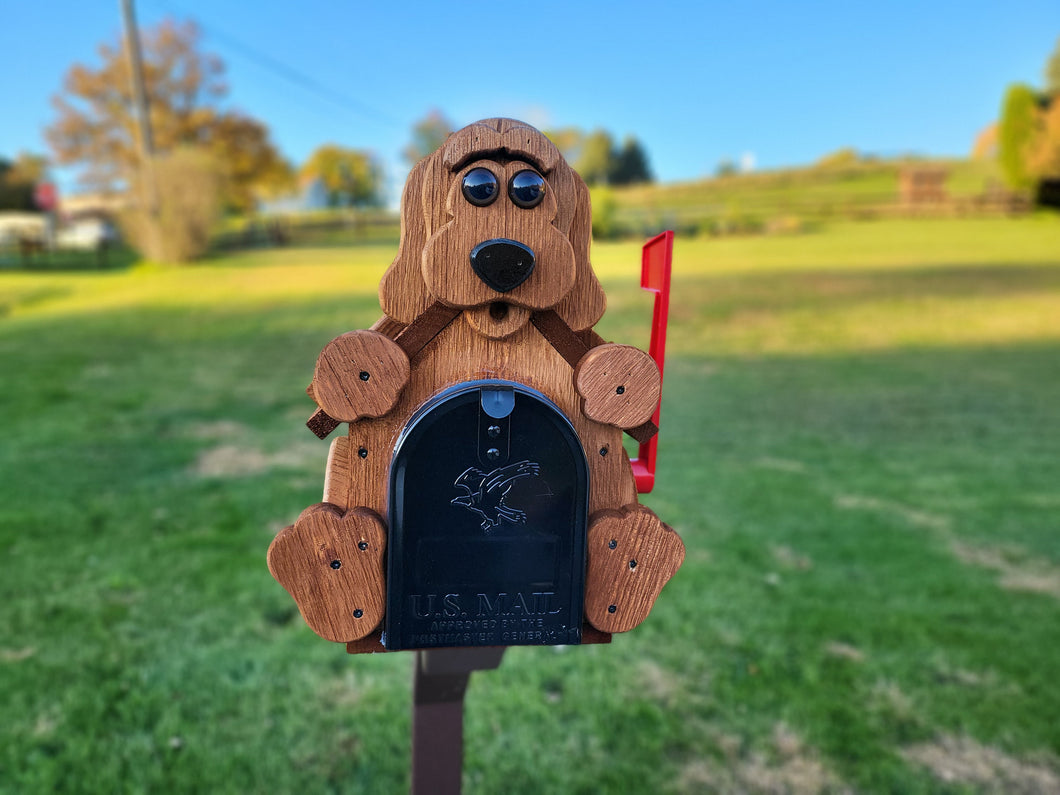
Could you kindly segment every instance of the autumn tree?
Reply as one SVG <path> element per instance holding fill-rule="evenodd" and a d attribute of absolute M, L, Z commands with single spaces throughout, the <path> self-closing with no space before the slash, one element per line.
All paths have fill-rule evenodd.
<path fill-rule="evenodd" d="M 182 147 L 203 150 L 222 172 L 224 202 L 231 208 L 245 210 L 252 206 L 254 191 L 261 185 L 289 178 L 290 171 L 269 139 L 268 130 L 260 121 L 222 106 L 227 92 L 223 62 L 216 56 L 200 51 L 200 32 L 192 22 L 178 23 L 169 20 L 143 32 L 144 75 L 155 153 L 161 157 Z M 128 62 L 119 43 L 100 45 L 98 67 L 75 64 L 65 75 L 62 92 L 53 98 L 58 117 L 44 132 L 59 164 L 82 166 L 81 184 L 95 190 L 116 190 L 130 185 L 139 166 L 136 123 Z"/>
<path fill-rule="evenodd" d="M 403 152 L 404 157 L 409 164 L 413 165 L 439 148 L 454 129 L 452 122 L 437 109 L 433 109 L 425 117 L 414 124 L 412 131 L 412 140 L 405 148 Z"/>
<path fill-rule="evenodd" d="M 1060 95 L 1056 95 L 1049 107 L 1038 114 L 1035 133 L 1027 148 L 1027 170 L 1040 181 L 1060 181 Z"/>
<path fill-rule="evenodd" d="M 303 178 L 320 178 L 327 192 L 329 206 L 377 206 L 382 203 L 383 191 L 382 169 L 378 161 L 372 153 L 331 144 L 327 144 L 317 148 L 302 167 L 300 173 Z"/>

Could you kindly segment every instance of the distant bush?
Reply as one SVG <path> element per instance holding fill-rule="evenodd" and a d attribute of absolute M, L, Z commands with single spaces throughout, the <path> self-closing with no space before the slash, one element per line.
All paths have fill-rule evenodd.
<path fill-rule="evenodd" d="M 590 196 L 592 211 L 592 233 L 594 238 L 601 239 L 608 239 L 618 236 L 619 230 L 616 222 L 617 204 L 614 196 L 611 190 L 601 187 L 595 187 L 590 190 Z"/>
<path fill-rule="evenodd" d="M 709 217 L 702 219 L 697 226 L 697 234 L 715 237 L 761 234 L 767 230 L 767 225 L 761 217 L 751 214 L 727 213 L 722 215 Z"/>
<path fill-rule="evenodd" d="M 738 168 L 736 162 L 730 158 L 726 157 L 719 161 L 715 169 L 715 175 L 718 177 L 724 177 L 736 175 L 738 172 Z"/>
<path fill-rule="evenodd" d="M 772 218 L 766 223 L 764 230 L 766 234 L 773 235 L 783 235 L 798 234 L 807 231 L 807 225 L 805 221 L 797 216 L 793 215 L 785 215 Z"/>
<path fill-rule="evenodd" d="M 825 155 L 816 162 L 815 167 L 823 169 L 843 169 L 859 164 L 861 158 L 857 150 L 851 147 L 845 147 Z"/>
<path fill-rule="evenodd" d="M 222 178 L 216 164 L 208 154 L 188 147 L 157 158 L 153 164 L 157 199 L 156 213 L 152 214 L 147 206 L 150 200 L 147 187 L 141 177 L 134 184 L 135 196 L 144 198 L 122 217 L 122 226 L 128 238 L 144 257 L 160 263 L 186 263 L 204 254 L 209 246 L 211 233 L 220 218 L 222 195 Z"/>

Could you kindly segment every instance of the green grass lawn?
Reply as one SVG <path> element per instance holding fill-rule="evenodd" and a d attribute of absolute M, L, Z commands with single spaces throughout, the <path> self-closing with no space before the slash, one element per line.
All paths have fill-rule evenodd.
<path fill-rule="evenodd" d="M 484 793 L 819 792 L 1054 792 L 1060 789 L 1060 239 L 1060 218 L 1032 217 L 1015 220 L 886 221 L 829 225 L 811 235 L 678 241 L 657 490 L 644 500 L 686 539 L 687 561 L 643 626 L 605 646 L 512 649 L 499 670 L 475 675 L 467 699 L 465 790 Z M 301 425 L 313 406 L 303 393 L 320 347 L 341 331 L 368 326 L 378 315 L 376 285 L 394 245 L 248 252 L 181 269 L 146 268 L 98 273 L 0 273 L 0 792 L 401 792 L 408 789 L 411 654 L 354 656 L 312 634 L 264 564 L 274 534 L 320 495 L 327 447 Z M 599 329 L 607 338 L 646 346 L 650 302 L 637 288 L 638 246 L 608 243 L 593 250 L 611 305 Z"/>

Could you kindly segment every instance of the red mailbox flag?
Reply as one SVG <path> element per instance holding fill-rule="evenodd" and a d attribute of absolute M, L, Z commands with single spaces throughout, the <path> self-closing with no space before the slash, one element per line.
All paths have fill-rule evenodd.
<path fill-rule="evenodd" d="M 664 368 L 666 335 L 668 316 L 672 259 L 673 231 L 666 231 L 649 240 L 642 248 L 642 288 L 655 294 L 652 329 L 649 353 L 655 361 L 662 378 Z M 631 461 L 638 493 L 648 493 L 653 489 L 655 479 L 658 433 L 646 443 L 640 443 L 637 457 Z M 651 420 L 657 427 L 660 423 L 661 400 Z"/>

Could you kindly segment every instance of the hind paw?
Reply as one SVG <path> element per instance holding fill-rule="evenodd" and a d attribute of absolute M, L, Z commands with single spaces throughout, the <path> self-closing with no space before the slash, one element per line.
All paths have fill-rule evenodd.
<path fill-rule="evenodd" d="M 601 511 L 593 516 L 588 533 L 588 565 L 586 585 L 585 616 L 596 629 L 612 633 L 629 631 L 646 618 L 661 590 L 682 564 L 685 552 L 684 544 L 676 533 L 647 508 L 635 505 L 618 511 Z"/>
<path fill-rule="evenodd" d="M 306 508 L 294 524 L 277 534 L 268 551 L 268 565 L 273 576 L 294 598 L 306 623 L 321 637 L 338 642 L 346 642 L 363 638 L 375 629 L 381 621 L 385 607 L 385 590 L 383 565 L 386 542 L 386 529 L 380 517 L 368 508 L 356 508 L 344 513 L 334 505 L 323 503 Z"/>

